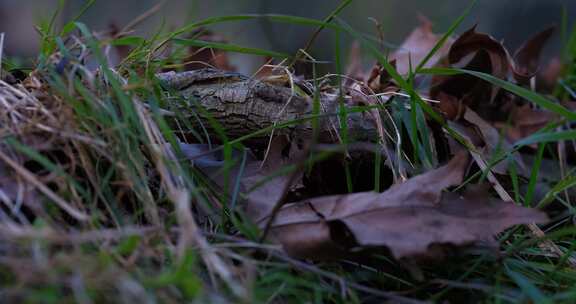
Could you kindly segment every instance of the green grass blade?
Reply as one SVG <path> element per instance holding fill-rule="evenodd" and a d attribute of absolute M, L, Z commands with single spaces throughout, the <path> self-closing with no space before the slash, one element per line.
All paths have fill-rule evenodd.
<path fill-rule="evenodd" d="M 524 206 L 531 206 L 532 197 L 533 197 L 538 179 L 538 174 L 540 170 L 541 165 L 544 151 L 546 144 L 544 143 L 539 143 L 537 152 L 535 160 L 532 168 L 528 185 L 527 191 L 524 198 Z"/>
<path fill-rule="evenodd" d="M 532 145 L 532 144 L 541 143 L 553 142 L 569 140 L 576 140 L 576 130 L 567 130 L 565 131 L 560 131 L 546 132 L 536 133 L 518 141 L 513 145 L 518 147 Z"/>
<path fill-rule="evenodd" d="M 191 39 L 174 39 L 172 40 L 175 44 L 182 45 L 200 47 L 204 47 L 223 50 L 225 51 L 232 52 L 247 54 L 262 56 L 267 56 L 275 58 L 288 58 L 291 56 L 289 54 L 256 48 L 245 47 L 237 45 L 226 43 L 221 43 L 213 42 Z"/>
<path fill-rule="evenodd" d="M 506 272 L 508 275 L 521 289 L 534 303 L 552 303 L 550 299 L 539 289 L 533 284 L 531 280 L 518 272 L 513 271 L 509 269 L 506 269 Z"/>
<path fill-rule="evenodd" d="M 473 0 L 470 4 L 460 16 L 451 24 L 449 28 L 446 32 L 438 41 L 432 49 L 418 65 L 415 70 L 417 74 L 426 64 L 437 52 L 444 44 L 446 41 L 455 31 L 461 24 L 463 21 L 469 14 L 471 10 L 476 4 L 477 0 Z"/>
<path fill-rule="evenodd" d="M 247 21 L 257 19 L 265 19 L 279 23 L 283 23 L 306 26 L 320 26 L 333 29 L 341 29 L 336 25 L 319 20 L 310 18 L 295 16 L 276 14 L 246 14 L 242 15 L 235 15 L 215 17 L 210 18 L 197 22 L 189 24 L 171 33 L 169 37 L 175 37 L 184 33 L 190 32 L 200 27 L 204 27 L 210 25 L 225 23 L 230 22 Z"/>
<path fill-rule="evenodd" d="M 537 93 L 509 82 L 485 73 L 463 69 L 447 68 L 433 68 L 420 71 L 424 74 L 445 75 L 453 75 L 461 73 L 471 75 L 479 78 L 528 100 L 543 108 L 558 114 L 570 120 L 576 120 L 576 113 L 573 112 L 559 104 L 552 101 Z"/>

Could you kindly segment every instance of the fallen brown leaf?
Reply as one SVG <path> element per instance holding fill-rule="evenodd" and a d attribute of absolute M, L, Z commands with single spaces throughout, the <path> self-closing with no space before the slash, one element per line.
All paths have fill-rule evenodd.
<path fill-rule="evenodd" d="M 502 44 L 489 35 L 482 33 L 476 32 L 476 26 L 474 26 L 459 37 L 452 45 L 448 54 L 449 63 L 453 65 L 459 63 L 468 56 L 483 51 L 488 53 L 490 60 L 491 74 L 499 78 L 503 79 L 507 77 L 509 66 L 509 56 L 507 51 Z"/>
<path fill-rule="evenodd" d="M 554 57 L 548 61 L 544 67 L 538 71 L 536 85 L 537 83 L 537 91 L 551 93 L 554 89 L 558 82 L 561 76 L 562 72 L 564 68 L 562 61 L 558 57 Z"/>
<path fill-rule="evenodd" d="M 484 195 L 467 195 L 461 196 L 451 193 L 442 194 L 443 189 L 461 183 L 468 161 L 467 154 L 460 152 L 446 165 L 410 179 L 406 182 L 392 187 L 384 193 L 367 192 L 321 197 L 287 205 L 278 214 L 272 226 L 274 236 L 289 254 L 299 258 L 322 259 L 342 256 L 348 254 L 355 248 L 388 248 L 395 258 L 426 256 L 431 245 L 467 245 L 482 241 L 490 240 L 494 235 L 513 225 L 527 223 L 546 221 L 546 217 L 542 212 L 521 207 L 498 200 L 490 200 Z"/>
<path fill-rule="evenodd" d="M 415 68 L 428 54 L 434 47 L 441 37 L 441 36 L 432 32 L 432 24 L 425 16 L 419 16 L 420 26 L 414 29 L 406 39 L 402 43 L 398 49 L 390 55 L 389 60 L 390 65 L 394 67 L 400 75 L 404 75 L 409 73 L 411 68 Z M 365 79 L 368 86 L 374 93 L 390 92 L 399 90 L 398 86 L 394 82 L 386 70 L 378 63 L 375 64 L 365 77 L 360 77 L 361 73 L 359 64 L 360 62 L 358 46 L 353 46 L 351 54 L 350 64 L 347 70 L 347 75 L 356 79 Z M 435 66 L 440 60 L 446 56 L 454 39 L 449 37 L 442 46 L 426 63 L 423 67 L 428 68 Z M 421 77 L 417 77 L 417 82 Z"/>
<path fill-rule="evenodd" d="M 517 169 L 521 174 L 525 175 L 528 171 L 522 159 L 522 157 L 518 152 L 512 153 L 513 146 L 504 135 L 503 137 L 498 130 L 479 116 L 478 114 L 468 108 L 464 114 L 463 119 L 473 125 L 479 131 L 478 134 L 482 142 L 483 152 L 485 160 L 495 159 L 496 155 L 501 152 L 511 153 L 511 158 L 502 161 L 495 165 L 492 169 L 495 172 L 503 175 L 508 173 L 508 163 L 511 159 L 514 161 Z"/>
<path fill-rule="evenodd" d="M 501 106 L 497 102 L 493 102 L 500 90 L 484 81 L 470 75 L 461 74 L 448 76 L 435 75 L 432 79 L 430 90 L 430 97 L 441 101 L 440 108 L 450 119 L 456 120 L 462 117 L 462 104 L 466 105 L 481 115 L 494 113 L 494 107 Z M 510 57 L 505 47 L 498 41 L 489 35 L 477 32 L 475 26 L 462 34 L 452 43 L 445 62 L 448 66 L 455 67 L 487 73 L 502 79 L 507 79 L 510 65 Z"/>
<path fill-rule="evenodd" d="M 536 34 L 525 42 L 523 45 L 518 48 L 514 55 L 513 66 L 513 73 L 515 80 L 519 82 L 519 83 L 528 84 L 530 79 L 538 72 L 540 56 L 542 50 L 546 43 L 555 31 L 555 27 L 551 26 Z"/>
<path fill-rule="evenodd" d="M 298 148 L 296 144 L 286 141 L 283 136 L 277 136 L 272 140 L 269 153 L 264 161 L 258 161 L 249 149 L 245 149 L 245 152 L 234 150 L 231 157 L 234 165 L 228 168 L 228 174 L 226 175 L 224 169 L 225 160 L 221 151 L 210 151 L 208 145 L 198 144 L 179 144 L 186 158 L 193 160 L 195 166 L 207 176 L 216 185 L 222 188 L 224 193 L 233 193 L 239 191 L 242 195 L 242 209 L 252 220 L 258 220 L 270 214 L 274 207 L 281 197 L 284 187 L 298 188 L 301 184 L 301 177 L 297 178 L 292 185 L 288 185 L 289 179 L 289 174 L 277 174 L 282 167 L 292 164 L 295 158 L 299 158 L 303 150 Z M 289 155 L 283 155 L 283 151 L 288 151 Z M 233 189 L 238 184 L 240 189 Z"/>
<path fill-rule="evenodd" d="M 390 56 L 390 60 L 395 60 L 397 72 L 405 76 L 410 70 L 410 64 L 414 68 L 420 63 L 433 48 L 441 37 L 438 35 L 432 32 L 432 22 L 423 16 L 419 16 L 420 26 L 414 29 L 397 50 Z M 437 64 L 440 59 L 447 55 L 451 45 L 454 40 L 450 37 L 443 45 L 428 61 L 424 67 L 428 68 Z"/>
<path fill-rule="evenodd" d="M 447 119 L 452 120 L 458 120 L 463 114 L 466 108 L 458 98 L 452 95 L 446 93 L 442 91 L 438 91 L 433 97 L 441 102 L 437 105 L 440 111 Z"/>
<path fill-rule="evenodd" d="M 558 115 L 552 112 L 544 110 L 532 108 L 529 104 L 525 104 L 513 108 L 511 114 L 511 120 L 512 126 L 507 128 L 507 134 L 511 141 L 516 141 L 533 134 L 558 118 Z M 500 124 L 498 126 L 502 127 Z"/>

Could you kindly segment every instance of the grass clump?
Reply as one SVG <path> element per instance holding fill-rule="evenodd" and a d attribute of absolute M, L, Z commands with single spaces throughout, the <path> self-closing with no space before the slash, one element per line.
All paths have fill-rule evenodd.
<path fill-rule="evenodd" d="M 465 16 L 459 17 L 429 54 L 407 75 L 400 75 L 368 36 L 357 32 L 336 16 L 351 1 L 345 1 L 323 21 L 283 15 L 245 15 L 210 18 L 169 32 L 161 31 L 149 38 L 121 35 L 95 35 L 76 18 L 56 32 L 52 21 L 39 26 L 43 43 L 36 64 L 24 80 L 16 83 L 0 82 L 0 244 L 0 297 L 10 302 L 81 303 L 115 302 L 176 303 L 185 302 L 210 303 L 324 302 L 345 303 L 377 302 L 386 299 L 396 302 L 572 302 L 575 296 L 576 276 L 572 263 L 574 249 L 574 209 L 569 192 L 575 181 L 567 159 L 556 157 L 558 147 L 576 139 L 571 126 L 575 113 L 556 101 L 570 99 L 576 72 L 573 51 L 566 57 L 568 63 L 553 96 L 544 96 L 528 88 L 476 71 L 441 68 L 424 69 L 424 65 L 455 31 Z M 374 156 L 369 170 L 373 175 L 368 188 L 383 191 L 391 182 L 434 168 L 446 160 L 439 154 L 430 120 L 456 142 L 467 142 L 419 92 L 414 79 L 420 75 L 452 75 L 462 72 L 483 79 L 563 118 L 514 144 L 513 149 L 497 152 L 484 168 L 474 168 L 466 183 L 487 178 L 489 169 L 526 147 L 537 144 L 531 175 L 523 178 L 511 166 L 507 188 L 518 203 L 534 207 L 552 206 L 553 224 L 539 228 L 545 234 L 537 236 L 521 226 L 510 230 L 499 237 L 502 247 L 499 257 L 482 251 L 453 256 L 448 262 L 415 265 L 394 260 L 385 254 L 371 254 L 360 262 L 347 260 L 314 263 L 290 258 L 278 245 L 259 242 L 261 231 L 230 206 L 230 198 L 239 196 L 238 192 L 222 193 L 184 156 L 175 127 L 192 134 L 197 143 L 220 143 L 226 169 L 236 165 L 233 151 L 242 151 L 253 134 L 238 139 L 208 138 L 203 130 L 167 108 L 166 93 L 153 75 L 167 66 L 184 67 L 189 46 L 287 59 L 288 67 L 302 61 L 315 61 L 303 52 L 293 56 L 273 51 L 183 37 L 199 28 L 226 22 L 237 22 L 257 18 L 312 27 L 359 40 L 406 96 L 382 105 L 358 106 L 355 111 L 381 110 L 384 129 L 396 139 L 387 147 L 410 168 L 384 168 L 385 160 Z M 537 173 L 552 160 L 563 168 L 563 176 L 537 196 L 541 182 Z M 354 167 L 344 162 L 344 184 L 348 193 L 356 189 Z M 111 52 L 125 45 L 131 49 L 120 62 L 111 62 Z M 340 44 L 335 59 L 340 80 L 344 82 Z M 303 121 L 279 124 L 258 132 L 265 134 Z M 313 98 L 322 84 L 315 74 L 313 92 L 299 92 Z M 169 55 L 162 53 L 170 43 L 174 49 Z M 16 67 L 3 61 L 3 66 L 13 71 Z M 344 109 L 340 113 L 343 122 L 348 114 Z M 573 38 L 565 49 L 573 50 Z M 311 172 L 315 158 L 307 163 Z M 313 45 L 315 33 L 306 48 Z M 550 242 L 557 251 L 550 252 Z"/>

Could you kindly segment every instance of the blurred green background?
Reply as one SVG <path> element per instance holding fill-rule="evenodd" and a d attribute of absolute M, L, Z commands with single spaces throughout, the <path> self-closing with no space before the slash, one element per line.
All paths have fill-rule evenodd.
<path fill-rule="evenodd" d="M 443 32 L 469 6 L 469 1 L 445 0 L 356 0 L 341 13 L 341 18 L 359 31 L 377 36 L 375 24 L 370 17 L 381 23 L 385 41 L 391 45 L 399 45 L 414 27 L 418 25 L 418 15 L 422 14 L 432 20 L 436 32 Z M 479 30 L 490 33 L 498 39 L 503 39 L 506 45 L 512 50 L 533 33 L 551 24 L 560 25 L 563 10 L 568 18 L 568 25 L 572 24 L 576 15 L 576 1 L 564 0 L 480 0 L 459 30 L 458 34 L 477 22 Z M 187 1 L 167 0 L 158 13 L 137 27 L 137 35 L 145 36 L 154 33 L 163 25 L 166 31 L 207 17 L 252 13 L 267 13 L 286 14 L 321 19 L 330 13 L 340 2 L 335 0 L 299 0 L 281 1 L 259 0 L 205 0 Z M 0 32 L 6 32 L 4 51 L 10 56 L 34 56 L 38 46 L 38 35 L 34 27 L 40 20 L 47 20 L 56 9 L 59 1 L 55 0 L 0 0 Z M 261 21 L 225 23 L 210 28 L 233 43 L 285 52 L 293 52 L 304 45 L 314 29 L 307 27 Z M 106 30 L 112 24 L 122 27 L 141 14 L 162 1 L 154 0 L 97 0 L 81 19 L 93 30 Z M 317 60 L 331 60 L 334 47 L 332 34 L 324 33 L 318 40 L 312 52 Z M 68 0 L 58 21 L 61 24 L 76 15 L 86 1 L 80 0 Z M 560 47 L 560 37 L 557 33 L 546 53 L 556 53 Z M 249 60 L 239 65 L 240 71 L 252 68 Z"/>

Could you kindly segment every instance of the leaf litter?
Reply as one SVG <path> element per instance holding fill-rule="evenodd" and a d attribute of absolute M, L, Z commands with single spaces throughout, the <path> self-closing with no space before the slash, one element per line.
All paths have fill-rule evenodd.
<path fill-rule="evenodd" d="M 534 146 L 527 147 L 528 151 L 513 151 L 515 143 L 560 120 L 558 116 L 483 80 L 467 75 L 453 75 L 434 75 L 430 81 L 427 94 L 420 92 L 447 119 L 452 127 L 479 150 L 472 153 L 485 161 L 493 159 L 503 151 L 513 156 L 488 169 L 491 184 L 463 182 L 475 169 L 463 145 L 448 137 L 443 158 L 450 161 L 429 171 L 420 171 L 401 153 L 394 160 L 388 152 L 391 146 L 405 148 L 404 143 L 384 140 L 404 132 L 390 120 L 396 113 L 381 117 L 378 110 L 371 110 L 368 116 L 378 130 L 381 141 L 374 150 L 354 156 L 337 138 L 329 143 L 341 149 L 334 153 L 339 165 L 371 159 L 376 153 L 385 158 L 386 170 L 395 170 L 395 163 L 407 163 L 409 177 L 404 180 L 393 179 L 383 192 L 365 191 L 346 193 L 336 187 L 326 190 L 337 194 L 319 196 L 306 194 L 313 174 L 305 160 L 313 155 L 318 143 L 305 143 L 282 134 L 272 138 L 265 157 L 261 146 L 234 148 L 228 160 L 221 147 L 181 140 L 179 147 L 187 159 L 216 186 L 220 194 L 229 194 L 219 208 L 246 215 L 246 220 L 253 222 L 268 241 L 278 243 L 287 254 L 293 257 L 315 261 L 354 258 L 360 253 L 388 252 L 398 260 L 441 259 L 436 249 L 451 250 L 488 244 L 495 253 L 498 248 L 497 236 L 514 225 L 529 224 L 532 228 L 551 221 L 544 211 L 520 206 L 505 194 L 495 199 L 489 188 L 503 189 L 498 180 L 508 176 L 512 162 L 522 177 L 531 178 L 526 159 L 533 161 Z M 24 86 L 3 84 L 0 92 L 4 100 L 0 125 L 6 133 L 37 149 L 72 177 L 85 178 L 94 168 L 78 165 L 87 163 L 85 157 L 101 159 L 116 170 L 111 183 L 121 200 L 153 202 L 155 196 L 166 194 L 176 205 L 179 226 L 190 230 L 175 241 L 181 258 L 185 256 L 185 247 L 196 243 L 203 248 L 205 260 L 239 297 L 246 297 L 245 289 L 238 288 L 233 265 L 224 253 L 213 251 L 200 232 L 190 210 L 191 195 L 182 179 L 172 173 L 159 153 L 174 161 L 174 154 L 152 148 L 139 156 L 146 159 L 146 172 L 159 171 L 151 174 L 127 170 L 131 156 L 118 162 L 102 145 L 100 138 L 90 139 L 88 128 L 69 133 L 49 143 L 63 147 L 65 156 L 43 147 L 48 143 L 36 140 L 43 137 L 51 138 L 67 126 L 74 131 L 73 120 L 53 116 L 64 104 L 43 94 L 46 88 L 41 75 L 31 74 Z M 423 68 L 452 67 L 482 72 L 530 88 L 532 80 L 542 78 L 548 87 L 556 83 L 561 68 L 553 63 L 540 70 L 540 53 L 555 29 L 548 28 L 532 37 L 511 56 L 502 43 L 473 27 L 456 38 L 449 38 Z M 74 189 L 61 177 L 29 165 L 40 161 L 29 154 L 19 156 L 12 166 L 0 164 L 0 200 L 11 209 L 15 221 L 25 222 L 46 214 L 45 198 L 52 199 L 64 212 L 55 221 L 61 223 L 84 221 L 89 217 L 78 193 L 85 187 L 93 188 L 95 200 L 104 205 L 109 198 L 104 198 L 96 181 L 90 180 Z M 354 104 L 375 105 L 403 102 L 399 95 L 402 89 L 378 63 L 363 73 L 359 47 L 355 44 L 347 71 L 343 97 Z M 405 75 L 424 58 L 440 39 L 440 35 L 433 33 L 430 21 L 422 17 L 421 23 L 388 59 L 400 74 Z M 225 51 L 209 48 L 190 47 L 183 64 L 172 65 L 184 70 L 195 70 L 210 65 L 222 70 L 234 71 Z M 165 143 L 148 112 L 139 107 L 139 114 L 155 144 Z M 274 85 L 287 86 L 295 78 L 302 84 L 301 94 L 311 93 L 303 76 L 285 75 Z M 208 30 L 200 29 L 192 34 L 192 38 L 221 43 L 224 39 Z M 146 222 L 158 224 L 162 222 L 155 208 L 145 209 Z M 0 144 L 0 153 L 8 159 L 17 154 L 13 146 Z M 136 191 L 131 188 L 137 175 L 152 183 Z M 272 83 L 274 69 L 268 68 L 257 77 Z M 328 86 L 321 94 L 334 96 L 335 89 Z M 103 137 L 110 136 L 111 130 L 95 133 Z M 390 92 L 395 92 L 383 99 L 375 95 Z M 30 92 L 43 98 L 42 102 L 30 96 Z M 125 59 L 129 51 L 124 47 L 121 57 Z M 209 221 L 219 222 L 213 212 Z M 32 211 L 20 212 L 22 205 Z M 2 224 L 11 227 L 13 219 Z M 21 100 L 33 103 L 24 107 Z M 47 116 L 37 122 L 38 114 Z M 425 124 L 434 124 L 427 116 Z M 109 137 L 118 143 L 121 138 Z M 52 183 L 44 188 L 41 183 Z M 21 178 L 12 178 L 15 173 Z"/>
<path fill-rule="evenodd" d="M 446 165 L 412 178 L 401 184 L 394 185 L 383 193 L 365 192 L 336 196 L 321 197 L 291 204 L 281 209 L 272 226 L 276 238 L 278 238 L 287 252 L 298 257 L 314 259 L 333 255 L 349 253 L 352 248 L 385 246 L 397 258 L 424 256 L 428 253 L 428 248 L 434 244 L 468 245 L 477 242 L 489 240 L 504 229 L 514 225 L 534 222 L 543 223 L 548 220 L 543 213 L 501 201 L 490 201 L 485 193 L 477 193 L 473 196 L 441 193 L 445 188 L 461 184 L 468 161 L 468 155 L 464 152 L 458 154 Z"/>

